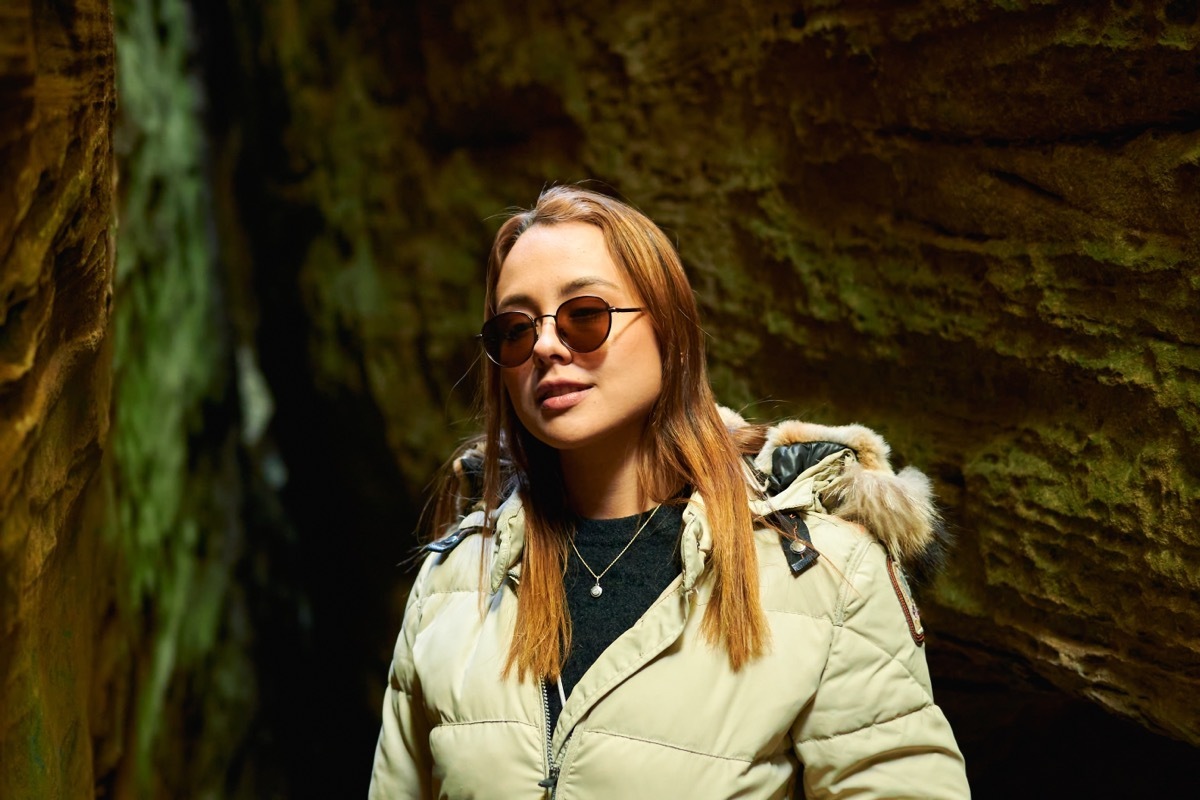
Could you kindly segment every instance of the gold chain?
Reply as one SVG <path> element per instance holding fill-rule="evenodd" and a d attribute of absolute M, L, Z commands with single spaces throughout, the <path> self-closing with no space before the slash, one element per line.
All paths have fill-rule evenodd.
<path fill-rule="evenodd" d="M 617 562 L 628 550 L 636 539 L 649 523 L 661 505 L 655 507 L 646 520 L 638 528 L 633 536 L 621 551 L 599 575 L 594 571 L 582 556 L 575 544 L 574 537 L 570 538 L 570 544 L 576 555 L 587 571 L 593 576 L 595 583 L 590 592 L 591 596 L 595 598 L 600 597 L 603 591 L 600 585 L 600 580 Z"/>

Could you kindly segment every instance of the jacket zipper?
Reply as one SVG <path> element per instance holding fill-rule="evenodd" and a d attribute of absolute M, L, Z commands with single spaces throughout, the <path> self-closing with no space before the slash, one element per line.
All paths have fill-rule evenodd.
<path fill-rule="evenodd" d="M 545 724 L 545 748 L 548 777 L 538 784 L 548 790 L 550 800 L 554 800 L 556 795 L 559 767 L 554 764 L 552 757 L 552 730 L 550 724 L 550 709 L 548 687 L 544 677 L 540 682 Z"/>

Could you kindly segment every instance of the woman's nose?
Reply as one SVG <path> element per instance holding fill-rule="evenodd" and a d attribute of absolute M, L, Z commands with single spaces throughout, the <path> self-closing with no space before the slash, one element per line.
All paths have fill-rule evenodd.
<path fill-rule="evenodd" d="M 534 357 L 544 361 L 556 359 L 565 362 L 570 360 L 572 351 L 564 345 L 558 334 L 556 318 L 552 315 L 546 315 L 535 320 L 537 336 L 534 345 Z"/>

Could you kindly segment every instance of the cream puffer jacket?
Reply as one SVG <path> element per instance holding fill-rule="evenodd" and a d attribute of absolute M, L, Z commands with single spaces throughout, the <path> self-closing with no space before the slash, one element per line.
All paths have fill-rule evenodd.
<path fill-rule="evenodd" d="M 712 539 L 702 499 L 693 495 L 684 513 L 681 546 L 682 573 L 632 628 L 619 637 L 572 688 L 554 730 L 549 732 L 545 685 L 501 678 L 516 614 L 524 520 L 523 506 L 513 497 L 499 509 L 494 536 L 464 535 L 483 524 L 481 511 L 467 516 L 453 536 L 425 561 L 409 598 L 393 659 L 369 798 L 474 798 L 478 800 L 741 798 L 791 798 L 822 798 L 968 798 L 963 758 L 947 721 L 933 699 L 923 646 L 924 634 L 896 559 L 919 558 L 936 544 L 936 516 L 925 477 L 910 468 L 893 475 L 883 440 L 859 425 L 833 429 L 790 421 L 776 428 L 756 461 L 767 499 L 751 501 L 754 513 L 793 525 L 794 541 L 765 526 L 756 531 L 761 599 L 772 637 L 768 653 L 734 673 L 724 652 L 707 644 L 700 627 L 712 588 L 704 567 Z M 490 566 L 485 594 L 480 593 L 480 557 Z"/>

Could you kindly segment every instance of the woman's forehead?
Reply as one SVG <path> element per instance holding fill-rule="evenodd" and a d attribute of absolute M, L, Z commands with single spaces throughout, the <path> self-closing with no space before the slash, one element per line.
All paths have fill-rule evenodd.
<path fill-rule="evenodd" d="M 589 293 L 612 299 L 629 294 L 629 282 L 624 272 L 613 260 L 602 232 L 598 227 L 585 223 L 574 222 L 551 225 L 535 225 L 519 237 L 501 266 L 496 287 L 497 307 L 539 305 Z"/>

